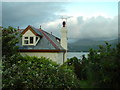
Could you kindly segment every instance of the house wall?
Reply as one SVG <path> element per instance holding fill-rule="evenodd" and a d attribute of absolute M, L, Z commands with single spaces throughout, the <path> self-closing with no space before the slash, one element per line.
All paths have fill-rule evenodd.
<path fill-rule="evenodd" d="M 41 56 L 49 58 L 54 61 L 58 63 L 59 64 L 63 64 L 63 52 L 59 53 L 56 52 L 52 53 L 48 52 L 50 53 L 46 52 L 21 52 L 21 55 L 24 56 L 29 55 L 30 56 L 34 56 L 41 57 Z"/>
<path fill-rule="evenodd" d="M 65 57 L 64 56 L 64 52 L 60 52 L 62 53 L 58 53 L 58 59 L 57 63 L 59 64 L 63 64 Z"/>

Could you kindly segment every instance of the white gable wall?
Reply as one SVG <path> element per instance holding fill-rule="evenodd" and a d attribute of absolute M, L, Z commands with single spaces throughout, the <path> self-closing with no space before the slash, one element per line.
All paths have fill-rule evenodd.
<path fill-rule="evenodd" d="M 57 62 L 59 64 L 63 64 L 63 53 L 61 53 L 63 52 L 59 53 L 55 52 L 57 53 L 47 52 L 21 52 L 21 55 L 24 56 L 29 55 L 27 56 L 32 56 L 43 57 L 41 56 L 48 58 L 49 58 L 53 61 Z"/>
<path fill-rule="evenodd" d="M 36 36 L 32 33 L 34 32 L 32 32 L 29 30 L 25 32 L 26 33 L 22 35 L 24 36 Z"/>
<path fill-rule="evenodd" d="M 29 30 L 24 33 L 26 34 L 23 34 L 22 39 L 22 45 L 24 45 L 24 37 L 34 37 L 33 44 L 34 45 L 36 45 L 36 41 L 35 38 L 36 40 L 36 35 L 34 35 L 32 31 Z M 30 45 L 29 43 L 28 45 Z"/>

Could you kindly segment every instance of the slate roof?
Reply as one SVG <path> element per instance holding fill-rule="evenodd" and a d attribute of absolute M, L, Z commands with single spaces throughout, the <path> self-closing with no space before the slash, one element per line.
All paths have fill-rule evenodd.
<path fill-rule="evenodd" d="M 41 38 L 36 45 L 37 46 L 33 46 L 25 45 L 23 47 L 22 42 L 22 38 L 20 38 L 19 43 L 17 45 L 19 46 L 19 50 L 21 51 L 36 50 L 37 52 L 37 50 L 41 51 L 39 50 L 43 51 L 47 50 L 48 51 L 65 51 L 65 49 L 59 44 L 61 43 L 57 41 L 57 39 L 61 40 L 59 38 L 41 29 L 38 29 L 34 27 L 29 25 L 28 27 L 30 27 L 38 34 L 42 36 Z M 24 33 L 24 30 L 23 31 Z"/>
<path fill-rule="evenodd" d="M 37 34 L 42 36 L 43 35 L 39 30 L 32 26 L 30 26 Z"/>

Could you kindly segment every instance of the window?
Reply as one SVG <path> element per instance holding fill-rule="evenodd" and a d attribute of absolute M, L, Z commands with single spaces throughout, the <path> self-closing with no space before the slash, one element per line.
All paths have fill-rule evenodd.
<path fill-rule="evenodd" d="M 57 39 L 58 43 L 59 42 L 61 41 Z"/>
<path fill-rule="evenodd" d="M 38 39 L 38 37 L 36 37 L 36 42 Z"/>
<path fill-rule="evenodd" d="M 24 38 L 24 35 L 22 41 L 23 39 L 23 45 L 36 45 L 40 39 L 40 37 L 36 36 L 37 37 L 31 36 L 25 36 Z"/>
<path fill-rule="evenodd" d="M 23 41 L 24 45 L 33 45 L 34 43 L 34 37 L 31 37 L 27 36 L 29 37 L 24 37 Z"/>
<path fill-rule="evenodd" d="M 28 39 L 28 37 L 25 37 L 25 39 Z"/>
<path fill-rule="evenodd" d="M 24 37 L 24 44 L 28 44 L 28 37 Z"/>
<path fill-rule="evenodd" d="M 28 40 L 24 40 L 24 44 L 28 44 Z"/>
<path fill-rule="evenodd" d="M 33 44 L 33 37 L 30 37 L 30 44 Z"/>

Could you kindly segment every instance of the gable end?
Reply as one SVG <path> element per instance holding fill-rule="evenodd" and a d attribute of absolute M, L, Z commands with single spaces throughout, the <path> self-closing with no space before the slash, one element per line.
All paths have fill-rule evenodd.
<path fill-rule="evenodd" d="M 25 34 L 29 29 L 34 35 L 39 36 L 40 36 L 40 35 L 35 32 L 31 27 L 30 25 L 21 33 L 22 35 Z M 42 37 L 43 36 L 41 36 L 41 37 Z"/>

